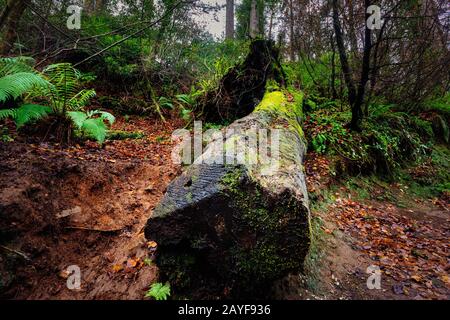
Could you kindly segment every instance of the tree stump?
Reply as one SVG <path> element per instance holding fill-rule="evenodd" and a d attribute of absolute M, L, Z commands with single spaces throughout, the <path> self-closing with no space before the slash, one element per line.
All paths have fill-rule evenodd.
<path fill-rule="evenodd" d="M 245 60 L 228 71 L 223 77 L 219 83 L 217 89 L 209 92 L 199 101 L 201 114 L 201 118 L 208 122 L 212 122 L 216 123 L 225 121 L 233 121 L 243 117 L 251 113 L 256 105 L 261 101 L 265 93 L 266 84 L 267 80 L 272 79 L 280 84 L 284 84 L 285 78 L 279 59 L 279 51 L 272 41 L 264 40 L 254 40 L 250 45 L 248 54 Z"/>

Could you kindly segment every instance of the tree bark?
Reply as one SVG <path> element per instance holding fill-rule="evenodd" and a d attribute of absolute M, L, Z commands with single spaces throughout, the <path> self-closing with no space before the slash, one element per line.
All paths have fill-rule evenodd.
<path fill-rule="evenodd" d="M 160 269 L 162 282 L 168 280 L 178 294 L 186 294 L 195 298 L 243 298 L 263 298 L 269 296 L 271 286 L 275 280 L 280 279 L 292 272 L 300 272 L 310 244 L 310 220 L 308 198 L 302 162 L 306 149 L 300 125 L 302 95 L 291 96 L 285 92 L 277 91 L 266 94 L 262 101 L 250 115 L 236 121 L 227 128 L 224 136 L 218 135 L 209 143 L 204 152 L 183 174 L 172 182 L 161 202 L 155 209 L 145 228 L 145 237 L 158 243 L 156 262 Z M 271 155 L 278 154 L 279 158 L 269 164 L 258 163 L 268 148 L 254 132 L 279 129 L 279 154 L 271 150 Z M 242 164 L 231 164 L 236 159 L 248 159 Z M 237 147 L 236 157 L 231 155 L 232 145 Z M 245 145 L 249 148 L 244 151 L 238 147 Z"/>
<path fill-rule="evenodd" d="M 0 44 L 0 55 L 7 55 L 11 50 L 17 37 L 16 33 L 18 24 L 30 0 L 8 0 L 7 4 L 1 16 L 0 27 L 0 31 L 3 24 L 4 30 L 2 37 L 2 40 Z"/>
<path fill-rule="evenodd" d="M 289 18 L 290 38 L 290 59 L 293 63 L 294 62 L 296 61 L 295 48 L 296 48 L 295 43 L 294 24 L 294 17 L 293 0 L 289 0 Z"/>
<path fill-rule="evenodd" d="M 252 0 L 251 2 L 250 21 L 249 25 L 250 24 L 249 28 L 250 28 L 249 32 L 250 38 L 254 39 L 258 37 L 256 36 L 259 36 L 259 21 L 258 16 L 257 5 L 256 0 Z"/>
<path fill-rule="evenodd" d="M 226 5 L 226 39 L 230 40 L 234 39 L 234 0 L 227 0 Z"/>
<path fill-rule="evenodd" d="M 331 63 L 331 74 L 330 87 L 331 91 L 332 99 L 335 100 L 337 99 L 336 82 L 336 65 L 335 60 L 336 52 L 336 48 L 334 40 L 334 38 L 331 34 L 331 46 L 332 50 Z"/>
<path fill-rule="evenodd" d="M 360 130 L 360 124 L 363 118 L 362 107 L 364 99 L 366 88 L 367 83 L 369 79 L 370 65 L 370 59 L 371 55 L 372 43 L 371 37 L 372 37 L 371 31 L 366 24 L 365 27 L 365 34 L 364 45 L 363 60 L 361 74 L 361 78 L 359 82 L 356 99 L 354 104 L 352 107 L 352 119 L 350 124 L 351 128 L 356 130 Z M 368 7 L 372 4 L 370 0 L 365 0 L 365 5 L 366 17 L 365 22 L 369 18 L 369 14 L 367 12 Z"/>
<path fill-rule="evenodd" d="M 342 31 L 339 19 L 338 4 L 338 0 L 332 0 L 333 14 L 333 22 L 338 50 L 340 58 L 342 70 L 344 77 L 345 82 L 348 89 L 349 103 L 353 107 L 356 97 L 356 88 L 352 78 L 352 71 L 348 62 Z"/>
<path fill-rule="evenodd" d="M 268 39 L 271 40 L 272 40 L 272 36 L 273 22 L 274 17 L 275 13 L 275 10 L 272 6 L 269 20 L 269 21 Z"/>

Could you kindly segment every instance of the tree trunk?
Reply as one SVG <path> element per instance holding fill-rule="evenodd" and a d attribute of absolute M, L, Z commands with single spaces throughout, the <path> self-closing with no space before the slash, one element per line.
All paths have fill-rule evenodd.
<path fill-rule="evenodd" d="M 5 23 L 10 14 L 10 13 L 14 6 L 15 1 L 11 0 L 8 0 L 6 3 L 5 7 L 2 11 L 1 15 L 0 16 L 0 31 L 2 30 Z"/>
<path fill-rule="evenodd" d="M 4 26 L 4 30 L 1 41 L 0 46 L 0 55 L 7 55 L 11 50 L 17 37 L 16 31 L 20 20 L 30 0 L 8 0 L 7 4 L 2 14 L 0 23 L 0 27 Z"/>
<path fill-rule="evenodd" d="M 335 31 L 336 41 L 340 58 L 342 70 L 347 88 L 348 88 L 349 104 L 352 105 L 354 104 L 356 97 L 356 90 L 355 85 L 352 78 L 352 72 L 348 60 L 346 52 L 345 47 L 342 31 L 339 19 L 338 4 L 338 0 L 332 0 L 333 8 L 333 23 Z"/>
<path fill-rule="evenodd" d="M 356 130 L 360 130 L 360 126 L 363 116 L 362 109 L 366 88 L 367 83 L 369 79 L 371 50 L 372 48 L 371 32 L 366 23 L 365 30 L 364 48 L 363 57 L 363 61 L 361 73 L 361 78 L 358 87 L 357 96 L 354 104 L 352 107 L 352 119 L 350 124 L 351 128 Z M 369 18 L 369 14 L 367 12 L 368 7 L 372 4 L 370 0 L 365 0 L 365 5 L 366 17 L 365 22 Z"/>
<path fill-rule="evenodd" d="M 272 40 L 272 36 L 273 22 L 274 17 L 275 13 L 275 9 L 273 8 L 271 8 L 271 10 L 269 22 L 268 39 L 271 40 Z"/>
<path fill-rule="evenodd" d="M 85 13 L 89 15 L 92 14 L 95 8 L 95 5 L 94 0 L 84 0 L 83 3 L 83 8 Z"/>
<path fill-rule="evenodd" d="M 216 135 L 206 148 L 204 153 L 179 177 L 172 182 L 161 202 L 155 209 L 145 228 L 145 237 L 158 243 L 156 262 L 160 269 L 162 281 L 169 281 L 177 293 L 196 298 L 217 298 L 268 297 L 274 281 L 292 273 L 300 272 L 310 244 L 309 205 L 302 162 L 306 149 L 300 124 L 302 99 L 300 94 L 293 97 L 288 93 L 277 91 L 268 93 L 251 114 L 233 123 L 221 134 Z M 262 162 L 269 146 L 264 142 L 260 133 L 267 129 L 271 135 L 271 161 Z M 274 129 L 279 130 L 279 148 L 276 152 L 276 135 Z M 239 163 L 236 159 L 246 159 Z"/>
<path fill-rule="evenodd" d="M 334 38 L 331 34 L 331 45 L 332 49 L 331 66 L 331 74 L 330 87 L 333 101 L 337 99 L 336 82 L 336 63 L 335 59 L 336 55 L 336 49 L 334 39 Z"/>
<path fill-rule="evenodd" d="M 254 39 L 258 37 L 256 36 L 259 36 L 259 21 L 258 16 L 257 5 L 256 0 L 252 0 L 251 2 L 250 21 L 250 28 L 249 32 L 250 38 Z"/>
<path fill-rule="evenodd" d="M 289 3 L 289 17 L 290 37 L 290 58 L 291 62 L 295 62 L 296 61 L 295 48 L 295 44 L 294 25 L 294 17 L 293 0 L 290 0 Z"/>
<path fill-rule="evenodd" d="M 226 39 L 230 40 L 234 39 L 234 0 L 227 0 L 226 5 Z"/>

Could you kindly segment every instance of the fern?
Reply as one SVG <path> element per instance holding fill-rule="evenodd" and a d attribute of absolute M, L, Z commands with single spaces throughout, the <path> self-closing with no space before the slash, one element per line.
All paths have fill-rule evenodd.
<path fill-rule="evenodd" d="M 13 109 L 1 109 L 0 112 L 0 120 L 3 120 L 7 118 L 13 118 L 15 115 L 15 110 Z"/>
<path fill-rule="evenodd" d="M 76 111 L 80 110 L 87 105 L 92 98 L 97 94 L 93 89 L 88 90 L 86 89 L 80 90 L 82 77 L 81 73 L 77 70 L 69 63 L 60 63 L 51 65 L 45 68 L 43 72 L 44 76 L 47 78 L 51 85 L 49 86 L 47 91 L 41 91 L 35 92 L 35 96 L 44 96 L 48 98 L 51 106 L 55 113 L 62 114 L 68 111 Z"/>
<path fill-rule="evenodd" d="M 107 127 L 104 121 L 107 121 L 111 126 L 115 121 L 115 117 L 111 114 L 107 112 L 96 110 L 92 111 L 85 112 L 79 111 L 71 111 L 67 113 L 76 127 L 79 132 L 89 138 L 93 138 L 94 139 L 101 144 L 105 141 L 107 132 Z M 93 117 L 98 115 L 99 117 L 95 118 Z"/>
<path fill-rule="evenodd" d="M 191 107 L 194 106 L 195 102 L 195 98 L 192 95 L 188 94 L 178 94 L 180 95 L 176 95 L 176 97 L 178 101 Z"/>
<path fill-rule="evenodd" d="M 18 57 L 20 58 L 0 58 L 0 103 L 11 99 L 15 99 L 24 94 L 29 93 L 28 98 L 44 97 L 48 99 L 50 107 L 32 104 L 26 104 L 16 109 L 8 109 L 0 110 L 0 120 L 11 117 L 15 122 L 18 128 L 32 121 L 41 119 L 52 114 L 59 116 L 68 117 L 72 120 L 77 132 L 89 138 L 93 138 L 101 144 L 105 141 L 107 132 L 105 121 L 111 126 L 115 121 L 115 117 L 110 113 L 98 110 L 84 112 L 83 109 L 96 94 L 94 90 L 90 89 L 80 90 L 82 79 L 81 73 L 68 63 L 53 64 L 45 68 L 42 75 L 36 72 L 32 66 L 34 61 L 29 58 Z"/>
<path fill-rule="evenodd" d="M 67 113 L 70 118 L 76 127 L 77 129 L 81 129 L 84 122 L 84 121 L 88 119 L 88 115 L 84 112 L 80 111 L 71 111 Z"/>
<path fill-rule="evenodd" d="M 7 75 L 19 73 L 23 72 L 30 73 L 38 73 L 34 70 L 33 66 L 35 62 L 34 59 L 27 57 L 17 57 L 13 58 L 0 58 L 0 77 L 3 77 Z"/>
<path fill-rule="evenodd" d="M 43 78 L 36 74 L 23 72 L 13 74 L 9 74 L 1 78 L 0 79 L 0 102 L 4 102 L 10 99 L 15 99 L 28 92 L 34 88 L 45 88 L 48 84 Z"/>
<path fill-rule="evenodd" d="M 15 122 L 15 123 L 18 128 L 32 121 L 41 119 L 46 117 L 52 112 L 51 108 L 44 106 L 32 104 L 26 104 L 16 109 L 6 109 L 0 110 L 0 120 L 7 118 L 12 118 Z"/>
<path fill-rule="evenodd" d="M 93 110 L 95 111 L 90 111 L 87 113 L 89 117 L 92 117 L 96 115 L 99 115 L 101 119 L 108 121 L 110 125 L 113 125 L 115 121 L 115 117 L 110 113 L 103 111 L 97 110 Z"/>
<path fill-rule="evenodd" d="M 102 118 L 91 118 L 84 121 L 81 128 L 84 134 L 88 136 L 89 138 L 93 138 L 94 139 L 101 144 L 103 143 L 106 137 L 106 134 L 107 128 Z"/>
<path fill-rule="evenodd" d="M 69 103 L 71 111 L 72 110 L 78 110 L 82 108 L 88 104 L 90 100 L 96 96 L 96 94 L 95 90 L 91 89 L 87 90 L 88 89 L 83 89 L 83 90 L 79 92 L 71 98 L 70 97 Z"/>
<path fill-rule="evenodd" d="M 145 297 L 151 297 L 155 299 L 156 300 L 167 300 L 170 295 L 170 286 L 167 282 L 164 286 L 162 283 L 155 283 L 151 285 L 150 289 L 146 292 Z"/>

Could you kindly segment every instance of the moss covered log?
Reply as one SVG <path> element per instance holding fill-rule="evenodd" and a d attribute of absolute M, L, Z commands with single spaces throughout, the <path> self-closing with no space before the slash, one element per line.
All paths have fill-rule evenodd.
<path fill-rule="evenodd" d="M 163 281 L 169 281 L 178 294 L 199 298 L 231 297 L 269 297 L 272 282 L 289 274 L 301 271 L 304 258 L 309 248 L 310 236 L 308 199 L 302 160 L 306 149 L 300 122 L 302 115 L 302 95 L 283 91 L 266 92 L 262 101 L 251 114 L 233 123 L 228 127 L 224 136 L 217 137 L 210 142 L 203 153 L 182 175 L 172 182 L 160 204 L 156 207 L 145 229 L 146 238 L 158 242 L 157 261 Z M 279 155 L 276 160 L 262 165 L 258 160 L 258 144 L 254 135 L 248 134 L 249 130 L 279 129 Z M 239 155 L 239 147 L 233 156 L 255 157 L 254 162 L 247 158 L 246 164 L 231 164 L 229 149 L 231 144 L 238 146 L 246 143 L 248 147 L 246 155 Z"/>

